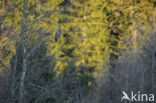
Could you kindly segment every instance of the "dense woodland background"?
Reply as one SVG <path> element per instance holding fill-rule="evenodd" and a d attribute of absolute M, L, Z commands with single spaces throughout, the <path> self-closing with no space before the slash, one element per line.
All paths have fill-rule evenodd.
<path fill-rule="evenodd" d="M 156 95 L 156 7 L 156 0 L 0 0 L 0 103 L 121 103 L 122 90 L 128 93 L 132 91 L 144 93 L 152 93 Z M 129 103 L 125 101 L 124 103 Z"/>

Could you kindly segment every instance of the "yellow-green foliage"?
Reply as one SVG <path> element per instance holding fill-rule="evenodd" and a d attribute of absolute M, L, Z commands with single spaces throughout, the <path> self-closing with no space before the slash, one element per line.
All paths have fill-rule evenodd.
<path fill-rule="evenodd" d="M 148 32 L 152 29 L 149 25 L 149 21 L 154 21 L 154 8 L 153 6 L 154 0 L 150 2 L 146 0 L 141 0 L 137 2 L 133 0 L 71 0 L 29 0 L 28 5 L 26 12 L 28 16 L 27 17 L 26 27 L 27 45 L 32 47 L 38 42 L 44 39 L 47 32 L 51 33 L 48 36 L 51 38 L 52 42 L 48 42 L 48 48 L 51 54 L 56 53 L 56 57 L 55 57 L 58 61 L 55 68 L 58 72 L 59 75 L 65 68 L 69 68 L 69 63 L 67 62 L 73 61 L 78 68 L 81 68 L 81 66 L 88 68 L 94 68 L 93 74 L 98 75 L 98 71 L 102 69 L 106 63 L 107 60 L 113 61 L 110 55 L 117 57 L 120 50 L 124 47 L 123 43 L 124 39 L 132 35 L 142 35 L 138 32 L 138 28 Z M 18 41 L 20 38 L 20 34 L 23 16 L 22 12 L 24 2 L 20 0 L 13 0 L 9 2 L 10 7 L 15 4 L 19 6 L 14 8 L 9 12 L 6 18 L 3 22 L 3 27 L 7 27 L 11 30 L 13 34 L 16 33 L 16 39 L 12 40 L 13 42 L 12 46 L 8 47 L 14 54 L 15 52 L 15 41 Z M 57 42 L 54 40 L 55 34 L 58 29 L 62 29 L 62 33 L 61 38 Z M 2 41 L 7 41 L 14 38 L 3 37 Z M 6 13 L 5 11 L 0 10 L 0 13 Z M 137 45 L 134 40 L 134 47 L 137 47 Z M 11 58 L 9 55 L 7 61 Z M 3 10 L 4 8 L 7 6 L 3 6 Z M 3 43 L 1 46 L 4 47 Z M 7 65 L 10 63 L 8 61 Z M 36 5 L 33 7 L 31 6 Z"/>

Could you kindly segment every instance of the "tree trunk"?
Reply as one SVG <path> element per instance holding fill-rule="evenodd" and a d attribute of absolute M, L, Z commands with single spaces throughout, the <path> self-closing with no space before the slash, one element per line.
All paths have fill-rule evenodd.
<path fill-rule="evenodd" d="M 26 67 L 27 63 L 26 65 L 27 62 L 27 59 L 25 57 L 26 52 L 26 48 L 24 36 L 26 32 L 26 25 L 25 27 L 27 15 L 26 12 L 28 1 L 29 0 L 27 0 L 24 2 L 23 17 L 23 22 L 21 32 L 21 43 L 23 51 L 23 63 L 21 76 L 20 80 L 19 95 L 19 103 L 24 103 L 24 83 L 27 70 L 27 65 Z"/>

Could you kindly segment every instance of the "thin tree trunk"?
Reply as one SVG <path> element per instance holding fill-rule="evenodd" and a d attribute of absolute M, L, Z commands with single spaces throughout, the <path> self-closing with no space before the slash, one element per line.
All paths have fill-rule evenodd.
<path fill-rule="evenodd" d="M 82 32 L 85 32 L 83 36 L 82 37 L 82 43 L 83 47 L 85 47 L 86 41 L 86 22 L 85 24 L 86 16 L 86 4 L 84 3 L 83 17 L 83 19 L 84 31 Z M 86 64 L 85 61 L 85 54 L 83 54 L 82 60 L 82 64 L 85 65 Z"/>
<path fill-rule="evenodd" d="M 24 84 L 26 72 L 27 68 L 26 67 L 26 60 L 24 58 L 23 62 L 23 66 L 22 70 L 23 68 L 21 76 L 20 84 L 19 97 L 20 95 L 19 99 L 19 103 L 23 103 L 24 93 Z"/>
<path fill-rule="evenodd" d="M 20 80 L 19 95 L 19 103 L 24 103 L 24 83 L 27 70 L 27 65 L 26 62 L 27 64 L 27 59 L 25 58 L 26 50 L 25 41 L 24 37 L 26 29 L 26 25 L 25 27 L 26 23 L 26 19 L 27 17 L 26 12 L 28 1 L 29 0 L 27 0 L 24 2 L 23 17 L 23 22 L 21 32 L 21 43 L 23 51 L 23 63 L 21 76 Z"/>
<path fill-rule="evenodd" d="M 11 95 L 12 103 L 14 103 L 13 96 L 14 98 L 15 85 L 16 79 L 15 81 L 16 78 L 15 77 L 17 65 L 17 61 L 18 59 L 17 54 L 17 50 L 16 52 L 15 61 L 12 73 L 12 77 L 11 75 L 12 79 L 12 83 L 11 87 L 12 85 L 11 90 Z"/>

